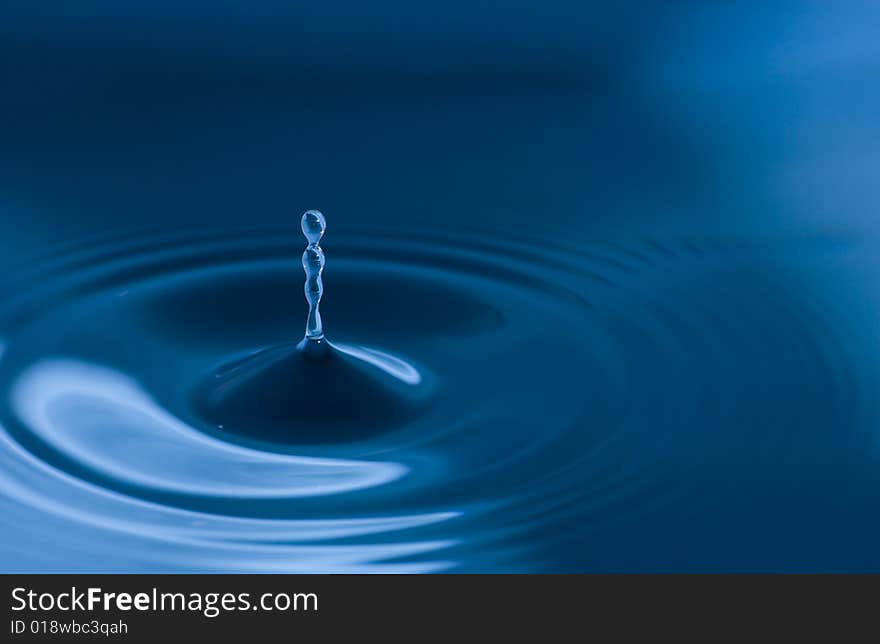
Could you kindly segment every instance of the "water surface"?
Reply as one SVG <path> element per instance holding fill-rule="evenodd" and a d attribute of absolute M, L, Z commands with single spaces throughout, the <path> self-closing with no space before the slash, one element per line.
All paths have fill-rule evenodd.
<path fill-rule="evenodd" d="M 300 259 L 304 242 L 295 218 L 289 228 L 217 230 L 214 234 L 136 235 L 76 241 L 42 252 L 10 278 L 0 314 L 0 464 L 2 567 L 6 571 L 517 572 L 793 570 L 880 569 L 875 543 L 880 535 L 877 415 L 877 248 L 863 238 L 747 235 L 658 238 L 632 235 L 580 245 L 557 239 L 436 226 L 336 228 L 321 242 L 327 257 L 321 313 L 340 360 L 317 371 L 289 360 L 287 350 L 301 339 L 307 310 Z"/>

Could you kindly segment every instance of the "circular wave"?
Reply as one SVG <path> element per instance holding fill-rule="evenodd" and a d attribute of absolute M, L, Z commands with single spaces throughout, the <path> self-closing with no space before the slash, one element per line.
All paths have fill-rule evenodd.
<path fill-rule="evenodd" d="M 722 556 L 698 544 L 722 546 L 731 528 L 760 514 L 769 524 L 765 546 L 784 533 L 775 521 L 803 526 L 816 519 L 784 507 L 780 499 L 804 484 L 785 463 L 836 458 L 852 465 L 874 440 L 864 422 L 874 411 L 862 389 L 871 369 L 852 352 L 867 347 L 865 319 L 852 319 L 846 296 L 866 286 L 851 279 L 871 252 L 852 242 L 823 240 L 729 242 L 629 240 L 590 247 L 461 231 L 365 230 L 326 238 L 323 313 L 327 335 L 355 359 L 381 365 L 386 374 L 419 391 L 418 413 L 394 413 L 401 400 L 362 396 L 326 425 L 306 410 L 343 404 L 345 388 L 363 386 L 330 378 L 295 400 L 277 420 L 276 434 L 247 431 L 251 411 L 225 422 L 194 402 L 205 379 L 235 359 L 299 340 L 305 313 L 298 230 L 192 236 L 129 237 L 84 244 L 38 258 L 9 285 L 0 316 L 4 350 L 0 357 L 0 478 L 13 551 L 6 569 L 31 570 L 165 570 L 374 572 L 615 570 L 761 566 L 765 552 L 743 547 Z M 846 290 L 833 282 L 835 272 L 849 276 Z M 383 431 L 359 432 L 371 418 Z"/>

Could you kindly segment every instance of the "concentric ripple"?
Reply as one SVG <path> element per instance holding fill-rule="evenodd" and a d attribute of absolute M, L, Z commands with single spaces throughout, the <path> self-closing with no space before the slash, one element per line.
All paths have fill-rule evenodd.
<path fill-rule="evenodd" d="M 0 521 L 4 534 L 3 570 L 354 572 L 837 569 L 876 561 L 877 528 L 864 511 L 880 498 L 875 388 L 880 381 L 875 247 L 848 239 L 598 240 L 591 247 L 459 230 L 339 230 L 322 242 L 327 258 L 321 307 L 325 332 L 343 356 L 375 368 L 399 390 L 383 399 L 358 379 L 340 382 L 334 372 L 288 401 L 275 416 L 260 414 L 263 380 L 248 390 L 256 405 L 204 405 L 205 382 L 230 377 L 243 357 L 271 356 L 301 337 L 304 314 L 300 232 L 295 229 L 195 236 L 130 236 L 51 250 L 8 280 L 0 313 Z"/>

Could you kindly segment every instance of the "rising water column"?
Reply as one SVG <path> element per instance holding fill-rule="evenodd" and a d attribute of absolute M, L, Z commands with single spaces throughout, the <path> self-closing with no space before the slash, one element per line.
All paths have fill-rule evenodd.
<path fill-rule="evenodd" d="M 319 244 L 326 229 L 326 222 L 322 213 L 317 210 L 308 210 L 302 215 L 301 224 L 302 231 L 307 241 L 307 246 L 302 256 L 302 263 L 305 274 L 304 294 L 309 306 L 305 335 L 304 339 L 300 344 L 300 348 L 304 350 L 313 350 L 323 344 L 324 335 L 319 306 L 323 291 L 322 274 L 325 262 L 324 254 Z"/>

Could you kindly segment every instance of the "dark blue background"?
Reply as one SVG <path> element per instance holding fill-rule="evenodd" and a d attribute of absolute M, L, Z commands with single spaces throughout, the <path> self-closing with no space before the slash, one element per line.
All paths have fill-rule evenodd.
<path fill-rule="evenodd" d="M 193 227 L 247 220 L 285 223 L 307 207 L 321 207 L 337 226 L 356 220 L 473 222 L 527 231 L 534 226 L 586 239 L 599 227 L 630 226 L 740 228 L 759 224 L 792 228 L 871 224 L 878 191 L 878 14 L 870 3 L 741 3 L 726 7 L 702 3 L 470 2 L 184 2 L 5 3 L 0 17 L 0 195 L 4 245 L 10 253 L 27 242 L 140 225 Z"/>

